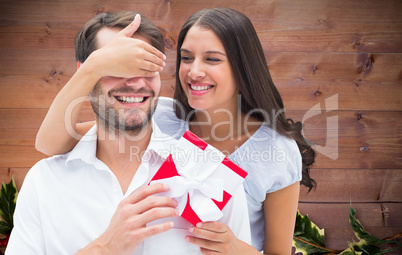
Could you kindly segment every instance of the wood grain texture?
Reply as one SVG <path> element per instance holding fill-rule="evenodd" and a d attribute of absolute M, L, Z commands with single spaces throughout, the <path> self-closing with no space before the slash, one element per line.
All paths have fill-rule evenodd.
<path fill-rule="evenodd" d="M 361 203 L 392 202 L 400 202 L 402 199 L 402 169 L 320 169 L 312 168 L 311 175 L 317 183 L 317 188 L 309 192 L 307 188 L 302 187 L 300 194 L 300 202 L 303 203 Z"/>
<path fill-rule="evenodd" d="M 345 203 L 307 203 L 299 202 L 299 210 L 302 215 L 308 214 L 309 218 L 318 226 L 321 228 L 350 227 L 349 218 L 349 212 L 351 206 L 356 210 L 356 217 L 364 227 L 391 227 L 393 226 L 398 227 L 402 230 L 402 219 L 399 213 L 402 209 L 402 205 L 399 203 L 355 203 L 353 201 Z"/>
<path fill-rule="evenodd" d="M 137 10 L 156 23 L 165 38 L 167 65 L 161 74 L 162 84 L 161 95 L 172 97 L 175 81 L 176 42 L 181 26 L 191 14 L 203 8 L 226 6 L 242 11 L 253 23 L 259 36 L 272 77 L 282 96 L 287 111 L 286 115 L 304 124 L 304 134 L 314 145 L 317 152 L 316 162 L 311 171 L 311 175 L 318 183 L 317 189 L 307 194 L 305 188 L 301 188 L 299 208 L 302 214 L 307 214 L 319 226 L 325 228 L 327 248 L 340 249 L 346 248 L 347 242 L 356 239 L 347 222 L 350 203 L 357 211 L 357 217 L 369 231 L 379 238 L 384 238 L 402 231 L 402 114 L 402 1 L 396 0 L 375 1 L 323 0 L 246 0 L 242 1 L 220 0 L 211 1 L 187 0 L 142 0 L 128 1 L 90 0 L 86 1 L 70 0 L 0 0 L 0 181 L 8 182 L 13 175 L 20 189 L 28 169 L 45 156 L 35 150 L 34 145 L 36 133 L 53 99 L 76 70 L 74 55 L 74 38 L 79 28 L 97 13 L 120 10 Z M 86 103 L 79 121 L 94 120 L 90 105 Z M 275 158 L 274 152 L 270 151 L 265 156 Z"/>
<path fill-rule="evenodd" d="M 317 154 L 315 168 L 353 168 L 357 169 L 378 168 L 400 169 L 402 165 L 401 144 L 402 136 L 400 132 L 402 125 L 402 118 L 398 118 L 401 112 L 360 112 L 338 111 L 327 112 L 324 108 L 321 113 L 316 111 L 310 112 L 311 116 L 302 111 L 288 111 L 287 115 L 297 121 L 301 121 L 305 126 L 304 131 L 305 137 L 314 144 Z M 7 135 L 8 130 L 15 130 L 19 129 L 22 135 L 28 137 L 32 143 L 36 132 L 29 130 L 24 134 L 23 129 L 38 129 L 48 109 L 0 109 L 0 117 L 3 121 L 0 124 L 0 130 L 2 130 L 0 140 L 1 145 L 5 144 L 12 145 L 9 143 L 13 138 L 17 143 L 19 140 Z M 281 151 L 267 151 L 261 154 L 261 160 L 270 160 L 281 156 Z M 82 113 L 80 121 L 94 120 L 92 109 L 86 107 Z M 6 167 L 15 167 L 15 165 L 5 166 Z M 28 149 L 25 153 L 29 153 Z M 16 155 L 14 151 L 12 155 Z"/>
<path fill-rule="evenodd" d="M 138 1 L 133 2 L 117 1 L 87 1 L 83 2 L 75 1 L 3 1 L 0 6 L 3 11 L 2 15 L 3 23 L 12 24 L 15 29 L 6 29 L 0 41 L 0 45 L 7 47 L 17 47 L 18 43 L 9 44 L 3 38 L 9 37 L 17 39 L 16 33 L 27 41 L 27 48 L 48 48 L 56 45 L 60 47 L 72 47 L 71 40 L 80 26 L 89 19 L 100 12 L 132 9 L 139 10 L 162 28 L 167 37 L 175 41 L 181 26 L 191 14 L 203 8 L 211 8 L 219 6 L 227 6 L 244 12 L 254 24 L 264 47 L 272 51 L 347 52 L 402 52 L 402 19 L 400 15 L 402 9 L 402 5 L 398 0 L 386 1 L 366 1 L 364 5 L 360 3 L 341 0 L 334 2 L 329 0 L 321 1 L 313 0 L 296 2 L 291 0 L 275 1 L 194 1 L 152 1 L 148 2 Z M 71 13 L 75 14 L 72 20 Z"/>
<path fill-rule="evenodd" d="M 325 231 L 325 241 L 326 247 L 331 249 L 338 250 L 342 250 L 347 248 L 348 246 L 347 242 L 357 241 L 357 239 L 350 227 L 345 227 L 343 228 L 339 227 L 334 228 L 325 228 L 324 233 Z M 397 233 L 401 232 L 401 227 L 369 227 L 365 229 L 376 237 L 381 239 L 389 237 Z M 393 251 L 395 252 L 385 253 L 388 255 L 400 255 L 400 250 Z M 382 249 L 390 248 L 386 246 L 382 246 L 381 245 Z"/>
<path fill-rule="evenodd" d="M 298 52 L 294 53 L 282 52 L 280 53 L 267 53 L 266 57 L 274 81 L 282 95 L 287 110 L 307 110 L 319 103 L 323 103 L 329 98 L 335 95 L 339 95 L 338 110 L 367 110 L 400 111 L 402 103 L 402 68 L 402 54 L 355 54 L 333 53 L 310 53 Z M 0 51 L 0 93 L 5 97 L 0 103 L 0 108 L 48 108 L 57 93 L 74 73 L 76 69 L 73 50 L 4 50 Z M 175 65 L 175 52 L 167 54 L 168 58 L 167 65 L 161 74 L 162 82 L 162 96 L 173 96 Z M 14 101 L 14 95 L 26 94 L 24 101 Z"/>
<path fill-rule="evenodd" d="M 0 178 L 1 182 L 8 183 L 10 182 L 12 177 L 14 177 L 15 183 L 18 191 L 19 190 L 20 190 L 26 175 L 28 172 L 30 168 L 6 168 L 0 167 Z"/>

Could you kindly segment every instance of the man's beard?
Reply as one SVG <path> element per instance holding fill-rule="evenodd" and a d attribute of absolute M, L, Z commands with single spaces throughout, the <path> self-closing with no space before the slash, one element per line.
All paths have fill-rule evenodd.
<path fill-rule="evenodd" d="M 98 82 L 90 94 L 90 102 L 97 119 L 100 126 L 102 126 L 107 133 L 117 135 L 126 133 L 131 136 L 139 134 L 144 128 L 148 126 L 156 107 L 159 94 L 155 98 L 155 93 L 151 90 L 147 90 L 143 88 L 136 90 L 131 87 L 126 87 L 109 90 L 107 97 L 101 89 L 101 86 Z M 118 110 L 113 107 L 113 103 L 117 100 L 112 95 L 117 92 L 122 93 L 130 93 L 135 94 L 137 93 L 151 95 L 147 100 L 151 101 L 150 107 L 144 111 L 137 108 L 127 109 L 122 109 Z"/>

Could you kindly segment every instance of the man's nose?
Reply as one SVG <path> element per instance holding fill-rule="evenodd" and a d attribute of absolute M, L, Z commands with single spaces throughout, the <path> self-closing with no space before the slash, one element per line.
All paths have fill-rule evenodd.
<path fill-rule="evenodd" d="M 127 86 L 137 87 L 141 87 L 145 86 L 145 78 L 143 77 L 135 77 L 133 78 L 127 78 L 125 82 Z"/>

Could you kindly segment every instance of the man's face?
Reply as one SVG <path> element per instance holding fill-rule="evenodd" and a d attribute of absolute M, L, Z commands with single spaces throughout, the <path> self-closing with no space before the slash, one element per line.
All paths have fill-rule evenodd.
<path fill-rule="evenodd" d="M 134 135 L 139 133 L 143 128 L 147 126 L 155 110 L 160 92 L 161 84 L 159 75 L 152 77 L 147 77 L 123 78 L 107 76 L 100 79 L 90 94 L 90 99 L 92 107 L 97 117 L 99 125 L 103 127 L 105 131 L 110 133 L 123 132 Z M 97 37 L 98 48 L 105 46 L 119 31 L 118 29 L 104 28 L 98 32 Z M 150 40 L 142 36 L 134 34 L 133 38 L 142 40 L 150 44 Z"/>

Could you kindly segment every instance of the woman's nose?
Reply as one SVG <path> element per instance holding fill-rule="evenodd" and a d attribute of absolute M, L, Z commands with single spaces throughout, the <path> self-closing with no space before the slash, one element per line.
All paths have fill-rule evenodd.
<path fill-rule="evenodd" d="M 203 65 L 198 61 L 194 61 L 191 65 L 188 74 L 190 78 L 194 80 L 198 80 L 204 77 L 205 75 L 205 71 Z"/>

